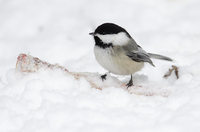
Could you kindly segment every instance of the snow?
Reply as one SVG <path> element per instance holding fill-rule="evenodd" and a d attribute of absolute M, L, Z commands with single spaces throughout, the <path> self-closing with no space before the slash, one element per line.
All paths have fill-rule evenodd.
<path fill-rule="evenodd" d="M 71 1 L 65 0 L 50 1 L 46 0 L 0 0 L 0 111 L 0 132 L 67 132 L 65 131 L 75 132 L 79 131 L 86 132 L 91 131 L 95 132 L 122 131 L 130 132 L 134 131 L 145 132 L 178 132 L 199 131 L 200 127 L 200 49 L 199 43 L 200 41 L 200 1 L 196 0 L 127 0 L 103 0 L 99 1 L 95 0 L 84 0 L 80 1 L 76 0 Z M 57 63 L 66 67 L 68 70 L 76 72 L 89 72 L 102 74 L 106 72 L 103 68 L 99 66 L 94 57 L 93 51 L 94 41 L 88 33 L 93 31 L 100 24 L 106 22 L 113 22 L 125 28 L 131 35 L 146 51 L 166 55 L 176 60 L 172 63 L 157 60 L 153 60 L 156 68 L 146 64 L 143 70 L 137 73 L 133 76 L 134 84 L 142 87 L 136 89 L 143 92 L 150 91 L 157 94 L 152 96 L 147 96 L 135 94 L 131 94 L 124 89 L 115 86 L 111 80 L 110 84 L 113 86 L 100 90 L 92 88 L 85 78 L 78 80 L 58 70 L 43 70 L 33 73 L 20 73 L 15 70 L 17 56 L 21 53 L 25 53 L 30 54 L 51 63 Z M 162 78 L 164 74 L 172 64 L 179 66 L 180 79 L 176 80 L 174 74 L 167 79 Z M 124 82 L 128 82 L 129 77 L 116 76 Z M 166 92 L 167 96 L 163 96 Z"/>

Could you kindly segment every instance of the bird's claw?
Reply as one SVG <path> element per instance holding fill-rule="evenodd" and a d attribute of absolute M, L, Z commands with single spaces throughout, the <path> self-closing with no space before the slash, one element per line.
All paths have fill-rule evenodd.
<path fill-rule="evenodd" d="M 107 74 L 103 74 L 105 75 L 101 75 L 101 77 L 102 81 L 106 80 Z"/>
<path fill-rule="evenodd" d="M 132 86 L 133 86 L 133 82 L 131 81 L 130 81 L 126 84 L 127 88 L 128 88 Z"/>

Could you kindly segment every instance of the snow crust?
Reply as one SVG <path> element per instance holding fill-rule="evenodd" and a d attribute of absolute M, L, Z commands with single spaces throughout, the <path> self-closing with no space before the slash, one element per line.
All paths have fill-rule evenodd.
<path fill-rule="evenodd" d="M 0 0 L 0 111 L 0 132 L 76 132 L 80 131 L 85 132 L 91 131 L 96 132 L 130 132 L 134 131 L 143 132 L 178 132 L 199 131 L 200 127 L 200 47 L 200 1 L 196 0 L 139 0 L 103 0 L 99 1 L 95 0 L 59 0 L 55 1 L 43 0 Z M 66 67 L 69 71 L 76 72 L 88 72 L 104 74 L 106 71 L 98 65 L 94 57 L 93 51 L 94 41 L 88 33 L 93 31 L 96 27 L 105 22 L 113 22 L 125 28 L 131 35 L 146 51 L 166 55 L 176 60 L 173 64 L 178 65 L 180 77 L 177 81 L 174 74 L 167 79 L 163 79 L 164 74 L 172 64 L 172 63 L 157 60 L 153 60 L 156 68 L 146 64 L 143 70 L 137 73 L 133 76 L 135 88 L 143 92 L 146 91 L 157 92 L 158 94 L 151 96 L 147 96 L 135 94 L 130 94 L 127 90 L 115 86 L 111 80 L 107 80 L 112 87 L 108 87 L 101 90 L 91 88 L 90 84 L 83 78 L 76 80 L 73 76 L 68 76 L 60 70 L 55 70 L 44 69 L 34 73 L 22 73 L 15 70 L 16 60 L 19 53 L 25 53 L 33 55 L 53 64 L 57 63 Z M 126 76 L 117 76 L 122 82 L 126 83 L 130 78 Z M 162 96 L 164 92 L 168 96 Z"/>

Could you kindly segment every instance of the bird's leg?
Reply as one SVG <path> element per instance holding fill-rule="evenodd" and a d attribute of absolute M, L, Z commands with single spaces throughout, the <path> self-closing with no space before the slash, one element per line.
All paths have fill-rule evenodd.
<path fill-rule="evenodd" d="M 131 73 L 131 78 L 129 82 L 126 84 L 127 88 L 131 87 L 133 84 L 132 78 L 132 74 Z"/>
<path fill-rule="evenodd" d="M 103 81 L 107 79 L 107 75 L 110 75 L 110 72 L 108 72 L 103 75 L 101 75 L 102 82 Z"/>
<path fill-rule="evenodd" d="M 103 74 L 105 75 L 101 75 L 101 77 L 102 81 L 106 80 L 107 74 Z"/>

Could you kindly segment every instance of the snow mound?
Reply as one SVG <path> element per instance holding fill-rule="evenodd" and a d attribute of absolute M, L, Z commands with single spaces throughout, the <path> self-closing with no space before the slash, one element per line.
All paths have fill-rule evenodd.
<path fill-rule="evenodd" d="M 62 66 L 50 64 L 32 56 L 24 54 L 20 54 L 17 61 L 16 70 L 10 70 L 7 74 L 7 79 L 9 82 L 1 88 L 0 99 L 0 114 L 1 118 L 0 123 L 0 131 L 18 131 L 23 132 L 27 131 L 32 132 L 46 132 L 44 131 L 52 132 L 61 131 L 59 132 L 72 131 L 114 131 L 132 131 L 132 128 L 142 131 L 176 131 L 180 129 L 183 123 L 189 122 L 187 120 L 192 121 L 193 128 L 198 128 L 198 123 L 193 121 L 199 120 L 198 118 L 193 116 L 199 110 L 193 109 L 198 107 L 198 102 L 193 99 L 181 88 L 183 80 L 192 79 L 190 74 L 181 72 L 180 79 L 176 81 L 172 80 L 169 80 L 170 83 L 164 82 L 166 83 L 149 82 L 146 80 L 139 80 L 144 82 L 142 86 L 134 86 L 128 91 L 121 81 L 109 75 L 107 80 L 102 82 L 98 73 L 77 73 L 71 72 Z M 194 89 L 190 89 L 190 93 L 196 93 L 195 97 L 200 94 L 195 92 L 195 85 L 191 85 Z M 176 87 L 180 85 L 178 90 Z M 140 78 L 138 75 L 136 78 Z M 145 78 L 143 75 L 141 78 Z M 187 85 L 187 81 L 184 83 Z"/>
<path fill-rule="evenodd" d="M 100 90 L 110 87 L 121 88 L 128 91 L 130 93 L 141 95 L 151 96 L 155 95 L 168 96 L 169 92 L 168 89 L 152 88 L 144 88 L 141 86 L 134 85 L 134 86 L 127 88 L 126 84 L 117 79 L 117 78 L 110 75 L 108 75 L 106 80 L 102 81 L 99 74 L 97 73 L 92 73 L 70 72 L 65 68 L 56 64 L 51 64 L 43 61 L 38 58 L 34 57 L 30 56 L 32 55 L 20 54 L 17 59 L 16 68 L 17 71 L 24 73 L 31 73 L 43 70 L 51 70 L 51 72 L 57 72 L 58 70 L 64 74 L 79 81 L 81 79 L 85 79 L 92 88 L 95 88 Z"/>

